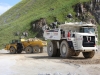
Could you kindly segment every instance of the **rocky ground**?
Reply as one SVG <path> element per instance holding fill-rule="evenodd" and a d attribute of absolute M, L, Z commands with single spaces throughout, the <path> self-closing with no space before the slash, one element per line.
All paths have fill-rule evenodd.
<path fill-rule="evenodd" d="M 46 48 L 44 48 L 44 53 L 27 54 L 26 55 L 24 51 L 22 54 L 10 54 L 5 50 L 0 50 L 0 75 L 100 75 L 100 54 L 99 50 L 95 55 L 94 58 L 90 59 L 84 59 L 84 58 L 81 53 L 78 57 L 73 57 L 69 59 L 64 59 L 60 57 L 48 57 L 47 53 L 46 52 Z"/>

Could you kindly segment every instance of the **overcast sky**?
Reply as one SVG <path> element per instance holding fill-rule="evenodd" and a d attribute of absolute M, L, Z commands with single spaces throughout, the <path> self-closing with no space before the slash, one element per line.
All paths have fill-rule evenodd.
<path fill-rule="evenodd" d="M 22 0 L 0 0 L 0 16 L 2 14 L 9 9 L 16 4 Z"/>

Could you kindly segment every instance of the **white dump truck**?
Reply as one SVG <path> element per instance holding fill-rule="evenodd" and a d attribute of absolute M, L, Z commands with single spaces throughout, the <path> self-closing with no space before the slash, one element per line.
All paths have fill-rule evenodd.
<path fill-rule="evenodd" d="M 95 54 L 96 51 L 98 51 L 98 43 L 97 45 L 98 39 L 97 26 L 93 24 L 89 24 L 80 22 L 81 23 L 77 22 L 73 22 L 75 23 L 66 23 L 61 25 L 60 24 L 58 28 L 47 30 L 44 31 L 44 35 L 43 35 L 45 39 L 46 40 L 48 41 L 47 46 L 47 50 L 48 56 L 53 57 L 60 56 L 64 58 L 68 58 L 72 56 L 78 56 L 80 53 L 81 51 L 83 55 L 85 58 L 92 58 Z"/>

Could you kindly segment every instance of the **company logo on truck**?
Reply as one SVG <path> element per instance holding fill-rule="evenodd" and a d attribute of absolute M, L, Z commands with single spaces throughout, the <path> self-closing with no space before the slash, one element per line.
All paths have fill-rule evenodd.
<path fill-rule="evenodd" d="M 87 41 L 90 42 L 91 40 L 91 36 L 87 36 Z"/>

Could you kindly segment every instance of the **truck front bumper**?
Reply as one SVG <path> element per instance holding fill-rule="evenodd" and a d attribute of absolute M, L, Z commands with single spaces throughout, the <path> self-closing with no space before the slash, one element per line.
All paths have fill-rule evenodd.
<path fill-rule="evenodd" d="M 83 47 L 77 50 L 75 51 L 87 52 L 94 51 L 98 51 L 98 47 Z"/>

